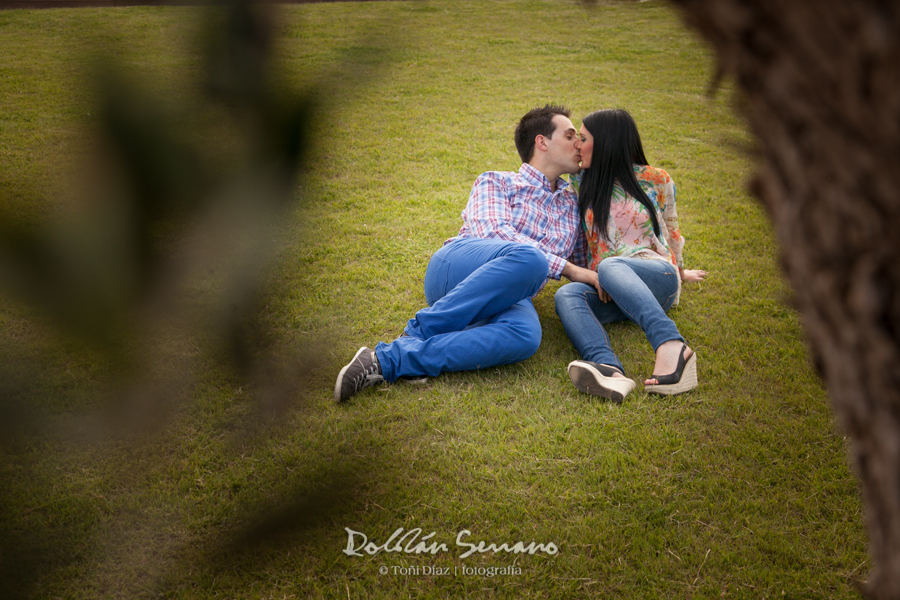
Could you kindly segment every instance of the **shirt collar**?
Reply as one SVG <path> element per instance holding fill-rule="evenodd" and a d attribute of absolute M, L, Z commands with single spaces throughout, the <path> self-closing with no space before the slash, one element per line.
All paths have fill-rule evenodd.
<path fill-rule="evenodd" d="M 528 163 L 523 163 L 519 169 L 519 173 L 525 180 L 534 185 L 545 189 L 550 192 L 550 183 L 546 176 Z M 565 190 L 569 183 L 560 177 L 557 180 L 556 193 Z"/>

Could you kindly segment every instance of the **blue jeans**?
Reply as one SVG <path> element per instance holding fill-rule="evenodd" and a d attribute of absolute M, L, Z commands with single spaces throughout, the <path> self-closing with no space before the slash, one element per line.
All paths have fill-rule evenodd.
<path fill-rule="evenodd" d="M 598 270 L 600 285 L 613 300 L 606 303 L 601 302 L 597 290 L 591 286 L 580 283 L 570 283 L 558 289 L 555 296 L 556 311 L 571 341 L 584 360 L 615 366 L 624 371 L 620 361 L 611 348 L 608 336 L 602 324 L 631 319 L 643 329 L 654 351 L 666 341 L 683 339 L 672 320 L 665 315 L 675 299 L 678 291 L 678 270 L 673 264 L 660 260 L 612 257 L 601 261 Z"/>
<path fill-rule="evenodd" d="M 428 307 L 418 311 L 404 328 L 409 337 L 401 337 L 388 344 L 379 341 L 375 350 L 385 381 L 392 382 L 402 376 L 436 376 L 441 372 L 479 369 L 522 361 L 536 353 L 541 339 L 541 330 L 538 316 L 530 298 L 539 291 L 548 276 L 549 268 L 545 255 L 535 247 L 525 244 L 492 239 L 464 238 L 445 245 L 432 256 L 426 271 L 424 286 Z"/>

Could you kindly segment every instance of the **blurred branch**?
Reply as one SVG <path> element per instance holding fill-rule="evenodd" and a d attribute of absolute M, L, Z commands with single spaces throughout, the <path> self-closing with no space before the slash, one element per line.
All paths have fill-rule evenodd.
<path fill-rule="evenodd" d="M 342 64 L 331 65 L 302 89 L 290 87 L 272 60 L 274 27 L 267 7 L 232 1 L 210 9 L 204 36 L 206 73 L 197 84 L 201 101 L 175 104 L 151 92 L 148 85 L 107 58 L 94 65 L 100 152 L 88 159 L 91 185 L 77 211 L 38 230 L 20 225 L 14 216 L 0 213 L 0 288 L 39 310 L 60 333 L 102 356 L 110 374 L 97 389 L 122 416 L 131 414 L 136 427 L 165 421 L 174 401 L 188 396 L 199 359 L 222 361 L 239 385 L 258 392 L 260 411 L 284 410 L 297 396 L 299 365 L 315 366 L 308 351 L 268 336 L 259 312 L 264 309 L 266 269 L 277 252 L 288 210 L 294 207 L 309 150 L 316 139 L 324 99 L 344 98 L 373 75 L 383 60 L 363 42 L 347 51 Z M 0 398 L 0 413 L 10 417 L 8 432 L 23 432 L 27 422 L 36 425 L 34 386 L 15 384 L 22 379 L 1 371 L 8 388 Z M 28 369 L 39 375 L 46 366 L 37 361 Z"/>
<path fill-rule="evenodd" d="M 97 67 L 97 88 L 102 102 L 99 121 L 103 149 L 90 200 L 75 214 L 38 232 L 18 227 L 13 219 L 0 217 L 0 284 L 42 311 L 65 332 L 105 354 L 119 379 L 112 387 L 122 401 L 131 397 L 121 382 L 134 382 L 145 402 L 152 382 L 188 381 L 189 366 L 182 360 L 161 360 L 172 332 L 209 339 L 211 349 L 222 348 L 239 377 L 251 373 L 254 350 L 241 331 L 255 309 L 265 268 L 275 253 L 276 226 L 296 198 L 299 167 L 312 141 L 311 131 L 318 92 L 275 89 L 271 55 L 272 27 L 263 8 L 230 1 L 216 22 L 222 25 L 207 38 L 207 80 L 201 83 L 205 99 L 198 107 L 163 109 L 166 104 L 133 81 L 117 66 L 108 62 Z M 212 165 L 193 133 L 205 122 L 204 112 L 218 110 L 236 125 L 228 129 L 245 160 L 238 164 Z M 205 295 L 198 307 L 191 289 L 214 273 L 214 291 Z"/>
<path fill-rule="evenodd" d="M 95 65 L 98 153 L 85 157 L 91 185 L 84 199 L 66 217 L 36 230 L 0 210 L 0 292 L 23 302 L 25 316 L 50 337 L 57 336 L 71 355 L 85 356 L 92 374 L 77 383 L 90 388 L 90 406 L 105 405 L 106 410 L 69 410 L 71 389 L 47 387 L 61 367 L 25 341 L 0 337 L 0 474 L 6 491 L 0 521 L 0 597 L 28 597 L 48 573 L 77 559 L 79 541 L 91 527 L 88 519 L 37 527 L 18 510 L 17 501 L 44 493 L 36 477 L 51 459 L 51 451 L 14 456 L 39 433 L 57 440 L 103 441 L 112 433 L 143 433 L 170 421 L 202 380 L 238 390 L 231 403 L 255 402 L 256 420 L 243 411 L 227 411 L 229 422 L 217 425 L 239 441 L 258 429 L 263 417 L 282 414 L 295 404 L 316 364 L 315 351 L 296 340 L 283 339 L 267 325 L 270 271 L 295 206 L 303 173 L 313 170 L 308 151 L 322 135 L 323 112 L 376 75 L 386 56 L 364 39 L 302 87 L 292 87 L 273 59 L 275 30 L 267 7 L 231 1 L 206 10 L 205 73 L 196 84 L 200 99 L 175 103 L 156 94 L 142 77 L 107 59 Z M 238 546 L 266 544 L 281 529 L 301 529 L 317 522 L 336 503 L 313 501 L 295 502 L 288 496 L 240 521 L 241 532 L 222 552 L 233 553 Z M 305 479 L 294 487 L 338 490 L 349 481 L 329 482 L 329 474 Z M 133 479 L 154 461 L 133 464 L 123 457 L 118 468 Z M 92 501 L 85 499 L 78 509 L 97 520 Z M 65 405 L 64 419 L 52 414 Z M 104 48 L 104 56 L 115 56 L 114 48 Z"/>

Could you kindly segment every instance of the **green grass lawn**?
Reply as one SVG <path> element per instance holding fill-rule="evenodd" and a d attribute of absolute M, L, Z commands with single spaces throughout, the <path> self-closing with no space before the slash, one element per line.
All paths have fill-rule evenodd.
<path fill-rule="evenodd" d="M 108 364 L 52 330 L 38 312 L 7 298 L 0 306 L 0 352 L 40 399 L 31 409 L 49 426 L 1 445 L 0 573 L 7 597 L 64 598 L 855 598 L 869 568 L 858 487 L 848 465 L 846 441 L 833 422 L 827 395 L 809 363 L 799 319 L 781 274 L 771 226 L 745 187 L 753 168 L 751 138 L 734 112 L 735 92 L 727 81 L 712 98 L 706 94 L 714 69 L 710 52 L 663 2 L 472 1 L 443 0 L 424 2 L 349 2 L 276 7 L 277 47 L 285 84 L 313 82 L 355 47 L 357 60 L 371 65 L 364 84 L 329 99 L 280 254 L 268 270 L 261 336 L 307 356 L 289 409 L 260 424 L 260 398 L 214 360 L 202 357 L 186 394 L 174 400 L 163 424 L 142 435 L 112 432 L 101 390 Z M 545 333 L 539 352 L 520 364 L 477 372 L 444 374 L 421 387 L 394 385 L 365 391 L 339 407 L 332 400 L 334 377 L 359 346 L 393 339 L 424 301 L 422 282 L 428 258 L 458 227 L 471 185 L 481 171 L 519 168 L 511 133 L 523 112 L 549 101 L 567 104 L 575 119 L 601 107 L 625 107 L 636 117 L 650 164 L 665 168 L 676 181 L 687 267 L 709 270 L 707 282 L 686 288 L 672 316 L 699 357 L 700 389 L 662 400 L 638 390 L 619 407 L 576 392 L 564 370 L 576 356 L 553 309 L 554 281 L 535 300 Z M 171 103 L 195 99 L 195 32 L 207 13 L 197 7 L 0 11 L 0 201 L 6 214 L 31 227 L 65 210 L 69 178 L 81 170 L 95 112 L 85 62 L 100 47 Z M 449 551 L 347 556 L 347 527 L 382 545 L 397 528 L 418 528 Z M 610 326 L 614 346 L 635 380 L 650 376 L 654 353 L 633 323 Z M 454 540 L 465 529 L 474 543 L 554 543 L 559 552 L 462 554 Z M 180 339 L 178 352 L 160 360 L 178 361 L 196 350 Z M 214 150 L 229 142 L 212 136 L 203 140 Z M 449 569 L 446 575 L 426 574 L 428 566 Z M 490 568 L 512 567 L 512 573 L 488 575 Z"/>

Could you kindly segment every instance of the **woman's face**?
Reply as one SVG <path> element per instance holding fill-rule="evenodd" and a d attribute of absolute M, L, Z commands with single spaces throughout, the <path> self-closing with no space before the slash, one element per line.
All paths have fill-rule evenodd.
<path fill-rule="evenodd" d="M 582 169 L 586 169 L 590 167 L 594 141 L 593 136 L 582 123 L 580 130 L 580 134 L 582 143 L 581 146 L 581 165 Z"/>

